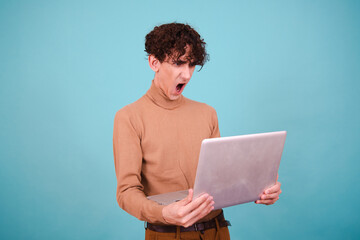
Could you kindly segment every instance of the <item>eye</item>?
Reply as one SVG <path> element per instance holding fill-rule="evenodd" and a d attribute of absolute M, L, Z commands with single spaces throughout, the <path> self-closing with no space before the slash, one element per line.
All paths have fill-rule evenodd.
<path fill-rule="evenodd" d="M 177 66 L 181 66 L 182 65 L 186 63 L 183 61 L 174 61 L 173 64 Z"/>

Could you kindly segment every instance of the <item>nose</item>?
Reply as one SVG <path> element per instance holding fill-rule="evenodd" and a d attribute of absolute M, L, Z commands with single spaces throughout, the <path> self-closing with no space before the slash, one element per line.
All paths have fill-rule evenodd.
<path fill-rule="evenodd" d="M 184 64 L 183 70 L 182 73 L 182 78 L 183 76 L 184 80 L 188 80 L 187 81 L 191 79 L 192 74 L 194 70 L 194 67 L 193 67 L 188 64 Z"/>

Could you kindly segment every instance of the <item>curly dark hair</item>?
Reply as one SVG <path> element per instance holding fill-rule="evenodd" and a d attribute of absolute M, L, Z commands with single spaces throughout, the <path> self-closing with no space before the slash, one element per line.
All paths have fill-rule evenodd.
<path fill-rule="evenodd" d="M 186 53 L 186 46 L 190 46 L 190 52 L 188 57 L 187 55 L 187 59 L 192 66 L 199 65 L 202 67 L 209 58 L 209 56 L 206 51 L 205 46 L 206 44 L 199 34 L 190 26 L 186 24 L 178 23 L 170 23 L 157 26 L 149 33 L 145 36 L 145 51 L 150 55 L 154 55 L 161 63 L 165 60 L 167 56 L 173 59 L 173 61 L 178 62 L 180 57 Z"/>

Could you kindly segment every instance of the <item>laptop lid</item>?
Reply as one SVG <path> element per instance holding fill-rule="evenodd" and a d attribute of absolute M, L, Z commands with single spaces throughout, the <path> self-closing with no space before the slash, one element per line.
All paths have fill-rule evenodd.
<path fill-rule="evenodd" d="M 203 140 L 201 147 L 194 188 L 194 198 L 205 192 L 213 196 L 215 204 L 213 208 L 217 209 L 248 202 L 254 201 L 260 199 L 260 196 L 265 189 L 275 184 L 286 136 L 286 131 L 275 132 L 216 138 L 208 139 Z"/>

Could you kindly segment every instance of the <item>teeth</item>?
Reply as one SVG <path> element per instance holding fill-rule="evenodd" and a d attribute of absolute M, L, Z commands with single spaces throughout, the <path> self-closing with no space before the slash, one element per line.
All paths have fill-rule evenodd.
<path fill-rule="evenodd" d="M 182 87 L 184 84 L 178 84 L 176 87 L 177 91 L 180 91 Z"/>

